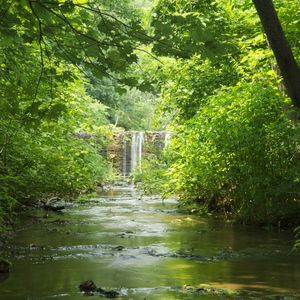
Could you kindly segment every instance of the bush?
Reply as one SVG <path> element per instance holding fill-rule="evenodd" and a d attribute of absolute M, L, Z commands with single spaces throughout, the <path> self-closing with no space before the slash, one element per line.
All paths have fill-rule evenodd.
<path fill-rule="evenodd" d="M 173 140 L 173 150 L 176 155 L 175 161 L 170 167 L 171 181 L 183 199 L 196 200 L 207 204 L 212 209 L 229 211 L 244 221 L 261 223 L 268 222 L 273 223 L 294 218 L 299 211 L 298 195 L 299 191 L 299 167 L 298 158 L 299 152 L 297 140 L 299 129 L 288 117 L 284 109 L 286 105 L 277 89 L 267 84 L 255 82 L 251 83 L 241 83 L 234 87 L 223 89 L 217 94 L 210 97 L 207 102 L 193 119 L 178 127 L 178 133 Z"/>
<path fill-rule="evenodd" d="M 9 109 L 3 111 L 0 120 L 0 129 L 2 133 L 0 137 L 0 218 L 12 212 L 16 205 L 24 203 L 29 200 L 34 200 L 55 195 L 71 197 L 79 193 L 88 191 L 104 179 L 106 175 L 106 163 L 100 154 L 101 147 L 105 144 L 105 138 L 109 135 L 109 130 L 105 124 L 105 107 L 101 104 L 96 102 L 90 97 L 86 95 L 83 82 L 74 80 L 66 83 L 66 87 L 61 88 L 60 93 L 57 97 L 49 100 L 50 104 L 48 105 L 49 115 L 44 115 L 42 109 L 45 103 L 41 104 L 36 112 L 26 113 L 28 103 L 35 102 L 30 98 L 19 99 L 20 110 L 12 113 Z M 4 94 L 0 102 L 3 107 L 9 107 L 10 101 L 8 95 Z M 88 136 L 93 136 L 96 138 L 84 139 L 78 137 L 79 132 L 86 132 Z M 55 107 L 59 107 L 59 112 L 52 111 Z M 40 102 L 46 101 L 41 94 Z"/>

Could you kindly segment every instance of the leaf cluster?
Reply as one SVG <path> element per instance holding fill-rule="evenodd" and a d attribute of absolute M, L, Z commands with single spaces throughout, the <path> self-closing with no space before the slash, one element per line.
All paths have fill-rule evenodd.
<path fill-rule="evenodd" d="M 169 148 L 167 166 L 161 172 L 162 186 L 168 185 L 183 201 L 200 203 L 211 210 L 221 211 L 245 222 L 268 223 L 283 223 L 288 224 L 296 221 L 299 210 L 299 176 L 298 167 L 299 148 L 297 137 L 299 133 L 299 126 L 295 121 L 297 117 L 284 93 L 284 87 L 275 60 L 264 35 L 252 1 L 230 0 L 207 1 L 161 0 L 154 9 L 152 23 L 157 38 L 173 47 L 172 43 L 176 44 L 180 51 L 176 52 L 154 46 L 155 52 L 172 57 L 162 69 L 161 84 L 162 90 L 159 101 L 157 122 L 164 126 L 168 125 L 170 130 L 176 132 Z M 292 12 L 297 15 L 298 0 L 284 1 L 274 1 L 294 52 L 298 58 L 299 25 Z"/>

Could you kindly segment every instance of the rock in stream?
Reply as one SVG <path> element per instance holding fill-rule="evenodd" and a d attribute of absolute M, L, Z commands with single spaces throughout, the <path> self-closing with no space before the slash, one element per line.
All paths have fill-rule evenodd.
<path fill-rule="evenodd" d="M 117 298 L 121 295 L 116 291 L 112 290 L 106 290 L 102 288 L 97 288 L 96 284 L 91 280 L 89 280 L 81 283 L 79 286 L 80 291 L 87 295 L 94 295 L 95 292 L 102 296 L 106 297 L 107 298 Z"/>

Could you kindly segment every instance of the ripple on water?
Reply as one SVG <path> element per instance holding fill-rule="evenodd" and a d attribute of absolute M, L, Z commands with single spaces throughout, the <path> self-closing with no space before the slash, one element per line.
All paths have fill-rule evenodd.
<path fill-rule="evenodd" d="M 249 291 L 259 299 L 279 293 L 287 295 L 299 294 L 300 270 L 300 257 L 296 254 L 288 255 L 293 236 L 289 234 L 238 227 L 210 219 L 205 219 L 178 213 L 174 199 L 169 199 L 162 202 L 160 197 L 140 197 L 135 191 L 127 190 L 92 199 L 85 203 L 80 203 L 66 209 L 64 215 L 49 214 L 48 218 L 32 224 L 15 234 L 9 246 L 2 251 L 6 257 L 13 261 L 13 268 L 10 277 L 1 283 L 1 297 L 6 300 L 63 298 L 75 300 L 83 299 L 77 287 L 83 280 L 92 279 L 105 288 L 118 290 L 124 299 L 200 299 L 230 299 L 230 292 L 222 294 L 224 289 L 242 291 L 243 299 L 250 299 L 245 291 Z M 202 284 L 212 284 L 208 287 L 199 286 Z"/>

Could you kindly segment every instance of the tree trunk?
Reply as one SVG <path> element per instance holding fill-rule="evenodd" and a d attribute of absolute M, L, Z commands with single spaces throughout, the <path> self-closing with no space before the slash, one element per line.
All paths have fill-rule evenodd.
<path fill-rule="evenodd" d="M 274 53 L 278 65 L 283 78 L 287 93 L 292 100 L 294 106 L 300 108 L 300 70 L 293 55 L 292 51 L 288 42 L 285 36 L 280 22 L 272 1 L 273 0 L 252 0 L 255 6 L 259 16 L 268 39 L 270 45 Z"/>

